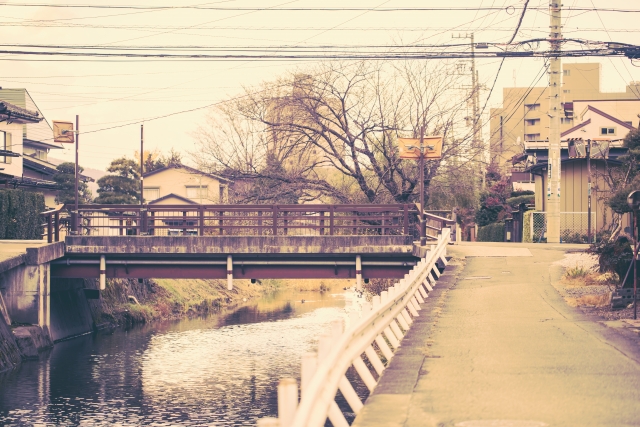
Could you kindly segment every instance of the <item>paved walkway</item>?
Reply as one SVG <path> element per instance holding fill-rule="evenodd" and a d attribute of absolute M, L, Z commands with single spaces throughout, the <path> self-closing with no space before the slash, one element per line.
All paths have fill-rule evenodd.
<path fill-rule="evenodd" d="M 47 244 L 47 241 L 33 240 L 0 240 L 0 263 L 7 260 L 26 254 L 26 249 L 29 248 L 42 246 Z"/>
<path fill-rule="evenodd" d="M 584 316 L 576 309 L 567 306 L 552 286 L 550 281 L 559 279 L 562 270 L 552 262 L 562 259 L 566 249 L 575 250 L 582 247 L 535 245 L 475 245 L 453 246 L 448 253 L 459 258 L 447 270 L 430 296 L 377 387 L 354 423 L 355 427 L 391 426 L 422 427 L 464 426 L 468 427 L 601 426 L 640 426 L 640 344 Z"/>

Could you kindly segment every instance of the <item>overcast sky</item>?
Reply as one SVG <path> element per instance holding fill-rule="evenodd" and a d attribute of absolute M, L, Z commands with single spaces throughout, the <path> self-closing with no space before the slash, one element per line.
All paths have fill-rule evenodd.
<path fill-rule="evenodd" d="M 367 1 L 345 0 L 226 0 L 178 0 L 181 6 L 221 7 L 229 9 L 189 9 L 153 10 L 125 8 L 54 8 L 41 5 L 176 6 L 176 0 L 81 0 L 32 2 L 0 2 L 0 39 L 7 49 L 17 49 L 14 45 L 83 46 L 99 47 L 202 46 L 228 47 L 371 45 L 428 44 L 451 43 L 453 35 L 475 32 L 476 42 L 508 42 L 521 14 L 508 6 L 521 7 L 525 0 L 454 0 L 447 2 L 431 0 L 385 0 Z M 208 109 L 202 107 L 239 94 L 244 86 L 251 86 L 274 78 L 286 71 L 311 65 L 301 61 L 225 61 L 28 56 L 0 55 L 0 86 L 7 88 L 27 88 L 48 120 L 73 120 L 80 114 L 80 131 L 92 131 L 192 109 L 198 110 L 145 123 L 145 148 L 186 152 L 194 150 L 193 132 L 204 120 Z M 629 12 L 563 12 L 565 37 L 640 44 L 639 13 Z M 112 159 L 125 155 L 131 157 L 139 147 L 140 124 L 133 124 L 81 135 L 80 162 L 85 167 L 104 169 Z M 542 59 L 513 59 L 506 60 L 488 106 L 500 106 L 502 99 L 502 87 L 529 86 L 542 66 Z M 640 80 L 640 70 L 623 58 L 578 58 L 565 61 L 597 61 L 603 64 L 603 91 L 621 91 L 630 80 Z M 531 9 L 527 12 L 516 41 L 547 36 L 549 29 L 548 0 L 529 0 Z M 564 0 L 564 7 L 640 9 L 640 4 L 633 0 Z M 500 62 L 494 59 L 479 59 L 480 81 L 491 87 Z M 389 11 L 392 7 L 493 7 L 497 10 Z M 246 10 L 252 8 L 346 8 L 381 7 L 386 11 L 341 10 L 323 11 Z M 50 156 L 72 160 L 73 150 L 53 151 Z M 489 94 L 486 90 L 482 95 L 481 105 Z"/>

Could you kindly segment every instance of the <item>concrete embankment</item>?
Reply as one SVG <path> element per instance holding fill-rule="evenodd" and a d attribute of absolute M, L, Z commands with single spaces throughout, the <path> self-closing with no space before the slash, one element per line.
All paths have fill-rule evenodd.
<path fill-rule="evenodd" d="M 5 320 L 4 316 L 0 316 L 0 372 L 1 372 L 15 368 L 21 362 L 21 354 L 18 348 L 15 338 Z"/>

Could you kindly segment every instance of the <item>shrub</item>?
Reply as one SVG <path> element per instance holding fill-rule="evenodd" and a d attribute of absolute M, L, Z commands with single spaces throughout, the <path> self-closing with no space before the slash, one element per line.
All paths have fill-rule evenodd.
<path fill-rule="evenodd" d="M 630 240 L 623 236 L 612 242 L 603 239 L 594 244 L 590 247 L 589 252 L 598 255 L 599 265 L 599 269 L 600 273 L 615 272 L 618 276 L 621 283 L 623 281 L 633 257 L 633 251 Z M 621 285 L 632 286 L 633 278 L 633 272 L 630 272 L 626 282 Z"/>
<path fill-rule="evenodd" d="M 515 208 L 517 208 L 520 204 L 524 203 L 527 204 L 531 204 L 535 203 L 535 195 L 519 195 L 521 196 L 517 196 L 506 199 L 506 203 L 511 206 Z"/>
<path fill-rule="evenodd" d="M 493 223 L 495 224 L 490 224 L 483 227 L 479 227 L 478 232 L 477 241 L 490 242 L 500 242 L 504 241 L 505 223 Z"/>
<path fill-rule="evenodd" d="M 0 190 L 0 239 L 25 240 L 38 240 L 42 239 L 42 230 L 40 214 L 45 210 L 44 195 L 37 193 L 33 193 L 15 189 Z"/>

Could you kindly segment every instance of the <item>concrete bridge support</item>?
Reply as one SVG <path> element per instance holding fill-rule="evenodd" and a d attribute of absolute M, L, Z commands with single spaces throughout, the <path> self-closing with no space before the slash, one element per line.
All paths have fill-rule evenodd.
<path fill-rule="evenodd" d="M 0 293 L 5 310 L 5 319 L 11 322 L 35 325 L 48 330 L 50 323 L 50 261 L 64 256 L 64 243 L 55 243 L 32 248 L 26 248 L 26 254 L 5 260 L 0 265 Z"/>
<path fill-rule="evenodd" d="M 26 326 L 15 328 L 13 332 L 17 343 L 24 357 L 36 357 L 39 350 L 52 346 L 52 338 L 50 332 L 51 317 L 50 306 L 50 261 L 62 257 L 64 253 L 64 244 L 60 243 L 41 245 L 26 249 L 26 253 L 7 258 L 0 262 L 0 309 L 4 323 L 8 326 L 12 324 L 22 324 Z"/>

